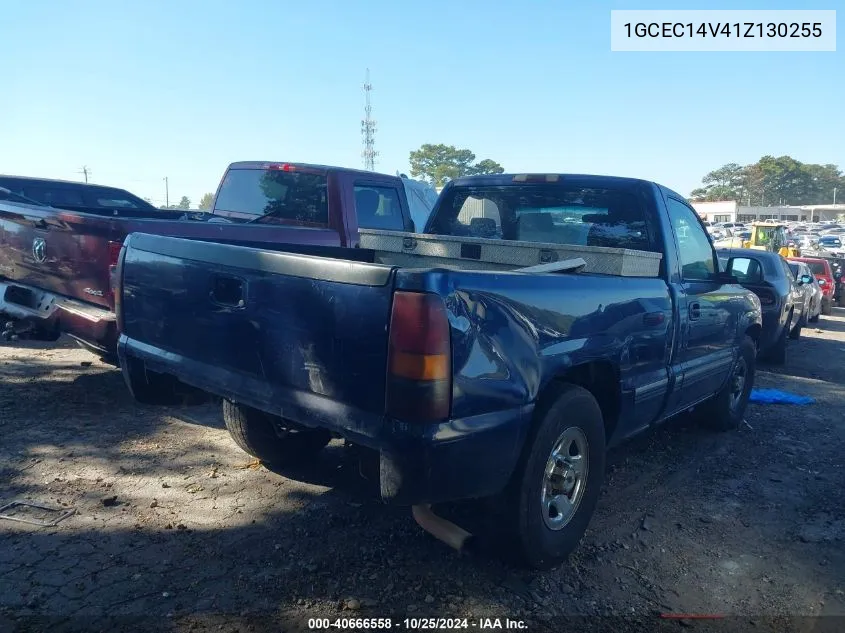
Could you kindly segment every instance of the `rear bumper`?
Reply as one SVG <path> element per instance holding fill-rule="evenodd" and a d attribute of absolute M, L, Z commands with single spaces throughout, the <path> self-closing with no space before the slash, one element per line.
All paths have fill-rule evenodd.
<path fill-rule="evenodd" d="M 396 433 L 380 449 L 380 486 L 382 498 L 387 502 L 404 505 L 486 497 L 501 492 L 507 485 L 517 465 L 531 420 L 533 405 L 525 407 L 454 420 L 426 427 L 422 433 Z"/>
<path fill-rule="evenodd" d="M 142 362 L 151 370 L 172 375 L 187 384 L 211 393 L 291 420 L 304 426 L 325 428 L 359 445 L 378 451 L 380 458 L 380 489 L 383 500 L 391 504 L 408 505 L 484 497 L 498 493 L 505 488 L 519 460 L 532 417 L 533 405 L 433 424 L 410 423 L 355 409 L 324 396 L 269 385 L 261 380 L 195 361 L 175 353 L 163 351 L 121 334 L 117 349 L 124 375 L 129 362 Z"/>
<path fill-rule="evenodd" d="M 0 280 L 0 312 L 12 318 L 31 323 L 39 330 L 46 332 L 65 333 L 80 341 L 94 351 L 109 355 L 114 354 L 117 340 L 116 316 L 110 310 L 26 285 Z"/>

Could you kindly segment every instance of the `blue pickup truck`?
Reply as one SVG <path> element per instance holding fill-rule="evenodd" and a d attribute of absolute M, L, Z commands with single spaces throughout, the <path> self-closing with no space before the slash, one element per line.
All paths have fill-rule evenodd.
<path fill-rule="evenodd" d="M 732 429 L 741 422 L 753 382 L 761 318 L 760 300 L 722 270 L 703 224 L 682 196 L 652 182 L 626 178 L 553 174 L 462 177 L 449 183 L 440 195 L 423 233 L 361 234 L 361 248 L 339 249 L 328 257 L 285 252 L 284 243 L 269 249 L 141 234 L 127 237 L 118 264 L 119 357 L 128 388 L 143 402 L 166 402 L 182 384 L 221 396 L 225 423 L 239 447 L 262 460 L 279 463 L 313 457 L 335 436 L 379 453 L 382 500 L 412 507 L 419 524 L 456 548 L 467 542 L 469 534 L 431 512 L 431 503 L 496 496 L 503 524 L 512 534 L 509 548 L 523 564 L 536 568 L 554 567 L 576 548 L 590 521 L 603 482 L 606 449 L 677 414 L 689 411 L 715 429 Z"/>

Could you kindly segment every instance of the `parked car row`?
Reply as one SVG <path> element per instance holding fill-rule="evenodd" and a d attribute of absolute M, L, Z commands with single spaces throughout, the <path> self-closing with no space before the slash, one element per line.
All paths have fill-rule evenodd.
<path fill-rule="evenodd" d="M 679 414 L 689 413 L 717 431 L 740 425 L 754 381 L 758 348 L 778 359 L 779 341 L 812 317 L 813 303 L 782 258 L 760 251 L 717 253 L 699 217 L 684 197 L 658 184 L 637 179 L 559 174 L 506 174 L 460 178 L 445 185 L 422 228 L 412 219 L 402 178 L 298 163 L 232 163 L 216 193 L 213 211 L 204 219 L 104 217 L 19 201 L 0 202 L 2 310 L 37 332 L 68 332 L 104 354 L 116 349 L 123 375 L 135 398 L 149 404 L 170 404 L 188 389 L 221 397 L 223 419 L 237 445 L 261 460 L 279 464 L 312 458 L 335 436 L 378 453 L 380 494 L 385 502 L 410 506 L 420 526 L 459 550 L 471 541 L 471 534 L 431 512 L 431 503 L 492 497 L 513 558 L 536 569 L 555 566 L 576 547 L 589 523 L 603 483 L 606 449 Z"/>
<path fill-rule="evenodd" d="M 809 323 L 817 323 L 821 314 L 830 315 L 832 310 L 832 289 L 835 282 L 828 262 L 824 259 L 806 258 L 785 258 L 775 252 L 752 249 L 719 249 L 719 256 L 722 267 L 737 278 L 742 285 L 756 294 L 762 306 L 762 331 L 759 342 L 759 351 L 761 358 L 777 364 L 784 364 L 787 359 L 787 339 L 798 340 L 804 327 Z"/>

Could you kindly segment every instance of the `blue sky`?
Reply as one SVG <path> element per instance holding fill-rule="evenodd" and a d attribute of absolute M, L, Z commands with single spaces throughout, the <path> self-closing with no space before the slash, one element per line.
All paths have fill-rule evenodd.
<path fill-rule="evenodd" d="M 229 0 L 110 0 L 5 0 L 2 9 L 3 88 L 0 99 L 0 173 L 79 179 L 82 164 L 92 169 L 92 182 L 117 185 L 163 204 L 165 175 L 169 178 L 171 202 L 186 194 L 195 204 L 204 192 L 213 191 L 227 164 L 236 160 L 292 160 L 360 167 L 364 69 L 371 69 L 379 172 L 407 171 L 408 152 L 425 143 L 451 143 L 500 162 L 507 170 L 603 173 L 650 178 L 687 194 L 705 173 L 728 162 L 752 162 L 765 154 L 787 154 L 806 162 L 845 164 L 845 56 L 841 36 L 837 53 L 610 53 L 610 9 L 756 9 L 842 9 L 840 2 L 743 2 L 579 2 L 572 0 L 386 2 L 382 0 L 236 3 Z"/>

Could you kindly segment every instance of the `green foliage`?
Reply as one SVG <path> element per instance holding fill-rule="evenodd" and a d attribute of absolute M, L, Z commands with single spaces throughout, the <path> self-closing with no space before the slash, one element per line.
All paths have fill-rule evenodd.
<path fill-rule="evenodd" d="M 199 204 L 199 210 L 211 210 L 213 202 L 214 197 L 212 193 L 205 193 L 201 198 Z"/>
<path fill-rule="evenodd" d="M 186 196 L 182 196 L 182 197 L 176 208 L 184 210 L 186 210 L 190 209 L 190 199 Z"/>
<path fill-rule="evenodd" d="M 845 195 L 845 177 L 836 165 L 805 164 L 788 156 L 764 156 L 754 164 L 744 166 L 734 163 L 730 163 L 705 175 L 701 182 L 704 186 L 691 191 L 691 198 L 696 201 L 713 201 L 734 200 L 755 206 L 832 204 L 835 188 L 839 196 Z"/>
<path fill-rule="evenodd" d="M 490 159 L 485 159 L 475 163 L 476 155 L 468 149 L 459 149 L 452 145 L 438 144 L 424 144 L 417 150 L 410 152 L 409 158 L 411 177 L 422 179 L 436 187 L 442 187 L 447 181 L 466 175 L 494 174 L 503 173 L 504 169 L 500 164 Z"/>

